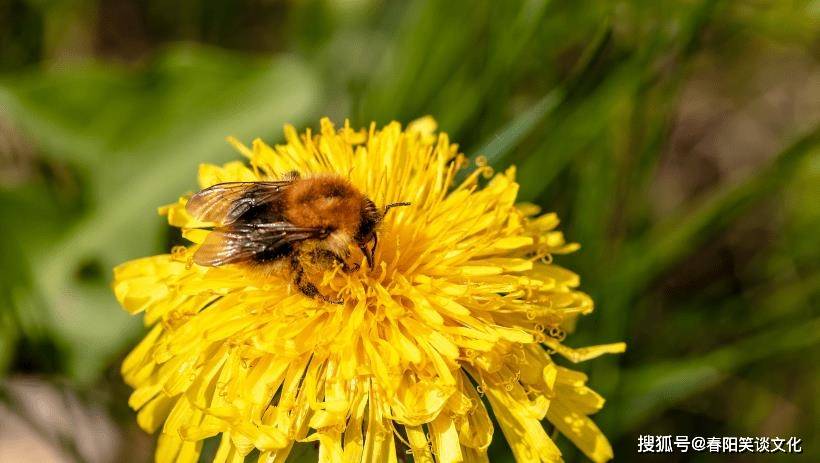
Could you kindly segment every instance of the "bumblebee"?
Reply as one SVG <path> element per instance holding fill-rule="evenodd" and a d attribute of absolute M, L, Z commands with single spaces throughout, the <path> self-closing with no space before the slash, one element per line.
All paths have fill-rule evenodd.
<path fill-rule="evenodd" d="M 214 223 L 214 227 L 192 258 L 200 266 L 218 266 L 243 263 L 268 267 L 276 272 L 289 273 L 295 286 L 306 296 L 333 303 L 343 303 L 324 296 L 308 278 L 305 268 L 327 268 L 339 264 L 344 272 L 358 271 L 359 264 L 349 265 L 350 251 L 355 246 L 362 252 L 369 268 L 373 267 L 374 256 L 378 240 L 377 228 L 391 208 L 411 204 L 406 202 L 390 203 L 380 210 L 377 205 L 344 178 L 337 175 L 320 175 L 304 178 L 296 172 L 291 172 L 281 180 L 267 181 L 219 183 L 192 195 L 185 208 L 197 220 Z"/>

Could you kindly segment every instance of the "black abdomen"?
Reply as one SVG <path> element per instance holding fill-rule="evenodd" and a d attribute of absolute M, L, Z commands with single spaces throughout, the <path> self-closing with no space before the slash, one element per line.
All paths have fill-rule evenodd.
<path fill-rule="evenodd" d="M 260 224 L 281 222 L 286 220 L 282 212 L 281 204 L 274 202 L 253 207 L 241 215 L 237 222 L 241 224 Z M 292 254 L 293 250 L 292 244 L 288 243 L 274 246 L 261 252 L 254 254 L 251 260 L 256 263 L 269 263 L 273 261 L 281 259 Z"/>
<path fill-rule="evenodd" d="M 281 206 L 278 204 L 272 203 L 274 204 L 265 204 L 253 207 L 241 215 L 237 221 L 237 223 L 249 224 L 272 223 L 284 221 L 286 220 L 283 215 Z"/>
<path fill-rule="evenodd" d="M 257 253 L 252 258 L 253 262 L 262 264 L 263 263 L 269 263 L 286 257 L 294 253 L 292 244 L 285 244 L 274 248 Z"/>

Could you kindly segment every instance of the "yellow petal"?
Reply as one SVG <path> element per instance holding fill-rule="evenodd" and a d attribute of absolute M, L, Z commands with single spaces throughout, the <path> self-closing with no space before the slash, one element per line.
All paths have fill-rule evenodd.
<path fill-rule="evenodd" d="M 588 417 L 573 411 L 562 402 L 555 400 L 551 405 L 547 414 L 549 421 L 553 423 L 560 432 L 566 436 L 595 463 L 609 461 L 613 456 L 612 448 L 597 426 Z"/>
<path fill-rule="evenodd" d="M 464 459 L 462 454 L 457 430 L 452 420 L 445 415 L 440 415 L 430 423 L 430 431 L 438 463 L 449 463 L 462 462 Z"/>
<path fill-rule="evenodd" d="M 544 343 L 561 355 L 574 363 L 582 362 L 607 354 L 621 353 L 625 351 L 626 345 L 622 342 L 577 348 L 570 348 L 553 339 L 548 338 Z"/>

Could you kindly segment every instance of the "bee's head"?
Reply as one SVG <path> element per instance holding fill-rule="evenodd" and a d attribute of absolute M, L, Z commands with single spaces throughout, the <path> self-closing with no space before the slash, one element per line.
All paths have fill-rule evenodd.
<path fill-rule="evenodd" d="M 360 249 L 367 259 L 368 267 L 372 268 L 373 264 L 374 256 L 378 240 L 377 233 L 377 227 L 382 221 L 389 210 L 394 207 L 411 205 L 409 202 L 400 202 L 388 204 L 381 212 L 372 200 L 365 198 L 362 208 L 359 228 L 356 234 L 355 239 Z"/>

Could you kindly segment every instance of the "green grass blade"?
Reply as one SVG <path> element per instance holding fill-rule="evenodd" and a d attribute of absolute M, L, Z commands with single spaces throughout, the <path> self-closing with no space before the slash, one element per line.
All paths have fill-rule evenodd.
<path fill-rule="evenodd" d="M 486 157 L 489 164 L 495 168 L 502 168 L 506 167 L 508 157 L 512 152 L 538 125 L 543 120 L 563 102 L 567 94 L 589 69 L 591 65 L 604 49 L 611 35 L 610 22 L 605 21 L 585 49 L 575 66 L 567 82 L 551 90 L 527 110 L 517 116 L 472 152 L 471 158 L 481 155 Z"/>
<path fill-rule="evenodd" d="M 716 231 L 724 228 L 758 201 L 772 194 L 787 184 L 792 178 L 801 161 L 820 146 L 820 124 L 798 139 L 779 154 L 771 164 L 741 183 L 729 186 L 701 201 L 687 213 L 673 214 L 672 218 L 655 226 L 645 238 L 634 244 L 629 257 L 624 260 L 634 263 L 634 267 L 630 269 L 633 275 L 644 275 L 643 280 L 658 273 L 700 245 L 705 238 Z"/>
<path fill-rule="evenodd" d="M 768 328 L 759 333 L 705 355 L 688 359 L 662 361 L 622 372 L 621 395 L 611 398 L 611 404 L 618 409 L 611 412 L 619 415 L 619 425 L 616 432 L 626 433 L 648 419 L 655 413 L 719 383 L 735 371 L 753 362 L 816 346 L 820 341 L 820 318 L 815 318 L 810 321 L 775 329 Z"/>

